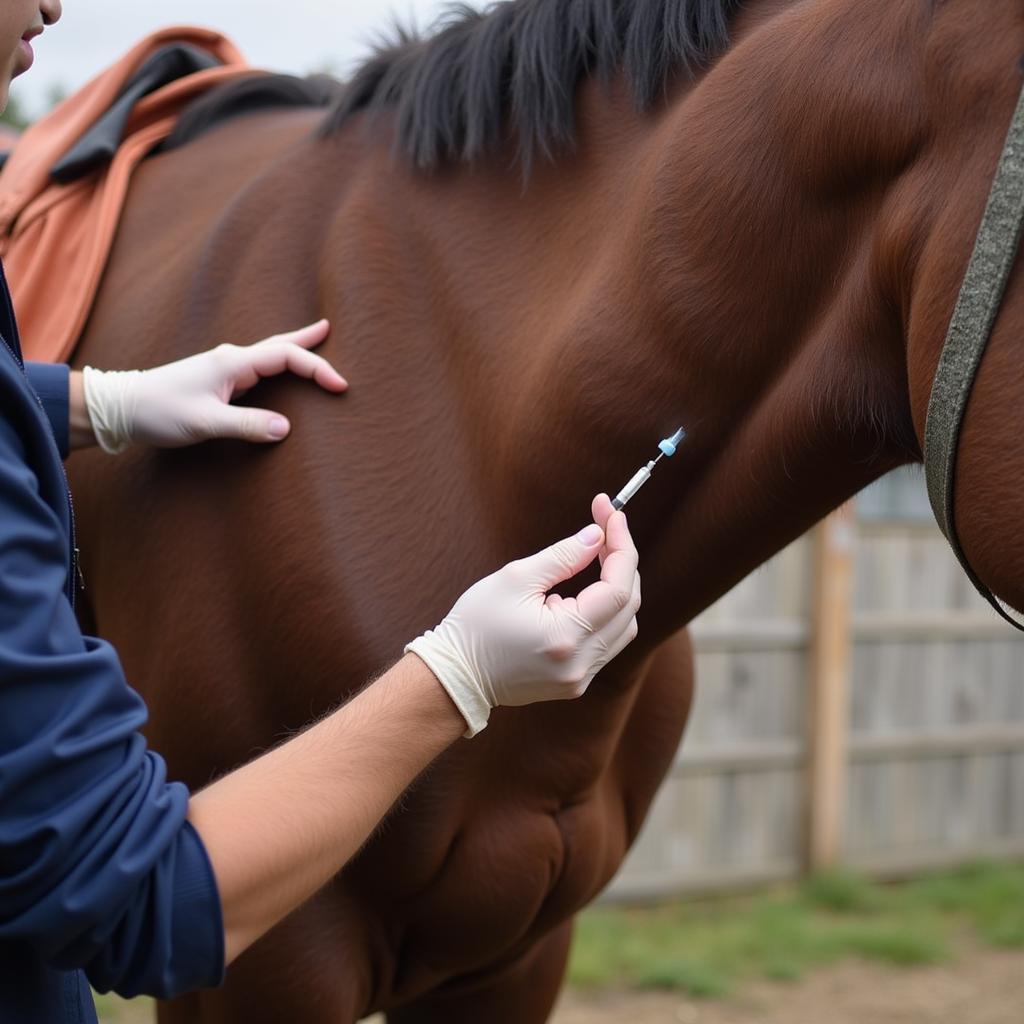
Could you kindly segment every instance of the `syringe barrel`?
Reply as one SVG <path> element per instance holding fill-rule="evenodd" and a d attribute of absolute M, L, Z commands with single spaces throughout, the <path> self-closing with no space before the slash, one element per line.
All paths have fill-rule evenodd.
<path fill-rule="evenodd" d="M 640 469 L 621 490 L 612 502 L 613 507 L 617 510 L 623 508 L 628 501 L 633 497 L 640 488 L 651 476 L 651 468 L 653 464 L 650 464 Z"/>

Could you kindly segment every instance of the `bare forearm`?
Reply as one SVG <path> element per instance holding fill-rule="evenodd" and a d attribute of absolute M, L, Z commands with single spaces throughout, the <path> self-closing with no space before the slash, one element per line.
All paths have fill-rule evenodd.
<path fill-rule="evenodd" d="M 83 376 L 80 371 L 71 371 L 69 381 L 69 445 L 71 452 L 95 446 L 97 442 L 86 404 L 84 392 Z"/>
<path fill-rule="evenodd" d="M 465 720 L 431 672 L 414 654 L 407 657 L 337 712 L 289 742 L 222 779 L 191 798 L 189 817 L 202 837 L 214 867 L 222 900 L 228 962 L 327 882 L 360 848 L 397 798 L 418 774 L 465 730 Z"/>

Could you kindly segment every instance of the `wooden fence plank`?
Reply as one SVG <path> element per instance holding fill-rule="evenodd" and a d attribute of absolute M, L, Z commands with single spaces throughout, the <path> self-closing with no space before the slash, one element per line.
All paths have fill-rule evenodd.
<path fill-rule="evenodd" d="M 851 507 L 847 507 L 826 518 L 814 531 L 813 629 L 810 656 L 810 691 L 808 704 L 807 833 L 806 864 L 811 871 L 834 866 L 840 859 L 845 791 L 846 738 L 848 731 L 848 697 L 851 651 L 850 613 L 851 609 L 854 537 Z"/>

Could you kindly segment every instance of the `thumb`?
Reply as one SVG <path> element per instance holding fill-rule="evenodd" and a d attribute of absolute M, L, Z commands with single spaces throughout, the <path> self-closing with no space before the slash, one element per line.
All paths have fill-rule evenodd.
<path fill-rule="evenodd" d="M 604 537 L 603 531 L 595 524 L 590 524 L 573 537 L 564 539 L 537 553 L 522 560 L 523 567 L 540 589 L 546 592 L 558 583 L 568 580 L 589 566 L 600 552 Z"/>
<path fill-rule="evenodd" d="M 256 443 L 271 443 L 283 440 L 290 433 L 291 426 L 288 420 L 278 413 L 264 409 L 222 404 L 209 421 L 209 438 L 233 438 Z"/>

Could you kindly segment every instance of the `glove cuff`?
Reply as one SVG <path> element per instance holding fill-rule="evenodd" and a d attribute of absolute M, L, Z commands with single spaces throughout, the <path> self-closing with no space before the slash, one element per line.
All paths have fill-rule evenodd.
<path fill-rule="evenodd" d="M 120 454 L 131 444 L 130 413 L 128 393 L 141 375 L 141 371 L 122 371 L 102 372 L 86 365 L 83 369 L 83 388 L 86 405 L 91 424 L 99 446 L 109 454 Z"/>
<path fill-rule="evenodd" d="M 472 738 L 487 726 L 491 706 L 484 696 L 481 689 L 458 652 L 435 631 L 428 631 L 404 647 L 405 653 L 413 652 L 427 665 L 445 689 L 468 724 L 464 738 Z"/>

